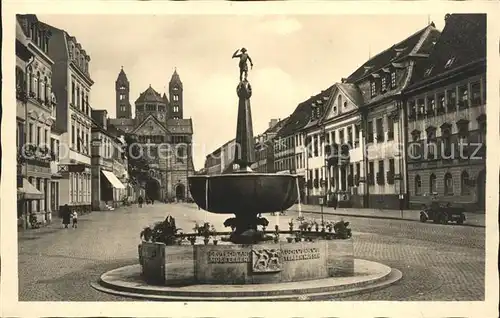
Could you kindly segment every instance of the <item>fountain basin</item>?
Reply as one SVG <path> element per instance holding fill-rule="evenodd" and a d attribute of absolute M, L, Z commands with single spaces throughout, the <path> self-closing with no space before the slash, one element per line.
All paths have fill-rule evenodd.
<path fill-rule="evenodd" d="M 217 284 L 228 285 L 261 284 L 294 282 L 336 277 L 345 277 L 354 275 L 353 239 L 338 240 L 320 240 L 312 242 L 282 243 L 265 243 L 249 245 L 232 244 L 228 245 L 196 245 L 166 246 L 162 243 L 152 243 L 144 242 L 138 247 L 143 280 L 150 284 L 171 286 L 197 284 Z"/>
<path fill-rule="evenodd" d="M 285 175 L 270 174 L 264 173 L 235 173 L 231 174 L 211 175 L 198 175 L 189 177 L 189 189 L 194 200 L 199 207 L 210 212 L 220 214 L 252 214 L 267 213 L 281 211 L 288 209 L 295 203 L 298 198 L 297 186 L 296 184 L 298 176 L 289 174 Z"/>

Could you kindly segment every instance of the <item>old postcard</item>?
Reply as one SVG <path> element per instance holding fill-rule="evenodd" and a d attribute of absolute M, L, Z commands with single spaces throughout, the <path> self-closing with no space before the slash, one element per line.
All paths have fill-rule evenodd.
<path fill-rule="evenodd" d="M 3 28 L 2 211 L 1 287 L 2 316 L 56 316 L 309 317 L 442 316 L 495 317 L 498 298 L 497 254 L 498 238 L 498 60 L 498 7 L 489 3 L 403 2 L 371 3 L 316 3 L 140 2 L 98 1 L 57 3 L 7 2 L 2 15 Z"/>

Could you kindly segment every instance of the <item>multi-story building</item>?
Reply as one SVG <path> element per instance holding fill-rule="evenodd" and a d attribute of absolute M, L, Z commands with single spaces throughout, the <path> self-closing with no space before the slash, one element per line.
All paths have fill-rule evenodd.
<path fill-rule="evenodd" d="M 90 57 L 77 39 L 66 31 L 44 23 L 44 25 L 53 34 L 48 46 L 49 57 L 54 61 L 52 81 L 53 92 L 57 98 L 56 119 L 55 127 L 62 132 L 60 136 L 59 163 L 59 172 L 61 176 L 59 190 L 59 205 L 67 204 L 72 208 L 78 209 L 82 212 L 87 212 L 91 210 L 91 151 L 90 146 L 92 122 L 91 115 L 91 108 L 89 102 L 91 88 L 94 83 L 90 76 L 89 67 Z"/>
<path fill-rule="evenodd" d="M 363 145 L 361 140 L 359 107 L 363 104 L 363 99 L 360 91 L 355 84 L 337 83 L 328 90 L 313 104 L 311 121 L 304 130 L 307 135 L 307 144 L 311 144 L 308 159 L 308 180 L 312 179 L 312 188 L 309 194 L 311 202 L 316 202 L 321 197 L 330 201 L 336 195 L 340 206 L 353 207 L 362 207 L 362 196 L 365 192 L 360 180 L 364 176 L 363 169 Z"/>
<path fill-rule="evenodd" d="M 485 201 L 486 139 L 486 14 L 452 14 L 445 17 L 445 26 L 439 39 L 426 61 L 415 68 L 411 84 L 404 92 L 406 101 L 405 114 L 407 129 L 405 129 L 409 149 L 407 153 L 408 171 L 408 185 L 411 206 L 418 207 L 429 202 L 429 195 L 456 205 L 461 205 L 471 210 L 483 210 Z"/>
<path fill-rule="evenodd" d="M 106 110 L 92 110 L 92 117 L 94 121 L 92 129 L 92 204 L 93 210 L 108 210 L 117 207 L 123 200 L 127 199 L 131 190 L 128 186 L 128 169 L 125 142 L 121 136 L 117 136 L 109 131 L 107 124 L 108 119 Z"/>
<path fill-rule="evenodd" d="M 55 160 L 51 145 L 51 131 L 56 118 L 56 100 L 53 94 L 53 71 L 54 59 L 49 55 L 51 43 L 54 41 L 50 28 L 39 21 L 35 15 L 17 15 L 16 24 L 16 74 L 17 120 L 17 129 L 18 163 L 18 213 L 26 228 L 28 223 L 28 215 L 31 215 L 31 224 L 44 224 L 50 222 L 52 218 L 52 212 L 59 210 L 54 204 L 54 199 L 57 195 L 57 180 L 52 180 L 51 161 Z"/>
<path fill-rule="evenodd" d="M 320 203 L 319 198 L 324 197 L 326 189 L 330 188 L 331 179 L 328 172 L 325 154 L 325 147 L 326 135 L 324 130 L 321 126 L 321 118 L 326 110 L 332 93 L 332 87 L 327 89 L 312 97 L 306 102 L 310 104 L 310 114 L 308 122 L 301 130 L 301 133 L 294 135 L 295 151 L 299 147 L 304 150 L 302 159 L 298 152 L 299 160 L 295 160 L 296 166 L 305 167 L 305 176 L 307 192 L 307 203 L 312 204 Z"/>
<path fill-rule="evenodd" d="M 411 78 L 415 66 L 427 58 L 438 38 L 440 33 L 432 23 L 402 41 L 371 58 L 350 75 L 344 82 L 356 85 L 361 92 L 363 103 L 361 107 L 362 125 L 366 156 L 364 166 L 366 179 L 359 180 L 367 183 L 364 203 L 364 207 L 397 209 L 407 202 L 408 198 L 405 178 L 404 141 L 401 91 L 407 86 Z"/>
<path fill-rule="evenodd" d="M 269 128 L 263 133 L 255 137 L 255 141 L 256 161 L 251 167 L 254 171 L 264 173 L 271 173 L 275 171 L 274 166 L 274 140 L 277 134 L 280 130 L 287 123 L 288 117 L 282 120 L 280 119 L 271 119 L 269 123 Z"/>
<path fill-rule="evenodd" d="M 130 83 L 122 67 L 115 84 L 117 118 L 107 121 L 125 134 L 134 135 L 143 151 L 144 157 L 148 162 L 150 177 L 146 183 L 142 185 L 145 190 L 146 197 L 157 200 L 175 199 L 183 200 L 190 196 L 188 185 L 188 177 L 194 173 L 194 168 L 192 158 L 192 136 L 193 132 L 192 119 L 183 119 L 183 84 L 176 70 L 174 72 L 169 83 L 169 91 L 170 101 L 164 92 L 163 96 L 150 86 L 135 100 L 135 118 L 130 117 L 132 113 L 129 99 Z"/>

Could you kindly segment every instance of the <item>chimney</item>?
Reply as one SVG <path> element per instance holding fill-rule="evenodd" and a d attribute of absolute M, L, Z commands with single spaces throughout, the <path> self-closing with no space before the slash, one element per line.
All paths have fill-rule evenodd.
<path fill-rule="evenodd" d="M 271 119 L 269 123 L 269 128 L 271 128 L 275 126 L 278 122 L 278 119 Z"/>
<path fill-rule="evenodd" d="M 92 110 L 91 112 L 91 116 L 93 120 L 95 120 L 98 125 L 105 130 L 107 130 L 107 111 L 105 110 Z"/>

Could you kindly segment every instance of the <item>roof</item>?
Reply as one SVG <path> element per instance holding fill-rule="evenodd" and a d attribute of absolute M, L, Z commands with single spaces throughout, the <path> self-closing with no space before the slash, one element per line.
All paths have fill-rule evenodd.
<path fill-rule="evenodd" d="M 348 83 L 338 83 L 337 86 L 339 90 L 358 106 L 362 106 L 363 102 L 363 98 L 362 93 L 358 86 L 354 84 Z"/>
<path fill-rule="evenodd" d="M 121 82 L 124 83 L 128 83 L 128 80 L 126 75 L 123 69 L 123 66 L 122 66 L 116 81 L 117 83 Z"/>
<path fill-rule="evenodd" d="M 430 49 L 428 45 L 417 47 L 418 44 L 422 44 L 420 40 L 427 30 L 431 29 L 435 30 L 435 26 L 432 22 L 431 24 L 411 35 L 402 41 L 392 46 L 371 58 L 363 64 L 347 78 L 347 82 L 353 83 L 359 81 L 374 71 L 376 71 L 390 64 L 403 59 L 411 53 L 414 54 L 425 54 Z M 367 68 L 370 72 L 366 72 Z"/>
<path fill-rule="evenodd" d="M 460 67 L 475 61 L 478 61 L 486 58 L 486 14 L 452 14 L 445 17 L 446 24 L 439 39 L 427 59 L 416 66 L 411 82 L 413 84 L 434 76 Z M 448 62 L 449 66 L 445 66 Z"/>
<path fill-rule="evenodd" d="M 286 124 L 288 120 L 289 120 L 291 116 L 289 116 L 285 118 L 280 120 L 273 126 L 268 128 L 263 134 L 276 133 L 280 131 Z"/>
<path fill-rule="evenodd" d="M 190 119 L 167 119 L 166 126 L 169 131 L 170 132 L 176 134 L 193 134 L 192 124 L 192 120 Z"/>
<path fill-rule="evenodd" d="M 179 75 L 177 72 L 176 68 L 173 73 L 170 82 L 169 81 L 169 86 L 172 86 L 172 84 L 177 84 L 182 88 L 183 85 Z"/>
<path fill-rule="evenodd" d="M 165 103 L 160 94 L 150 86 L 142 93 L 141 93 L 137 100 L 134 102 L 137 103 L 153 102 L 160 103 Z"/>
<path fill-rule="evenodd" d="M 311 99 L 311 107 L 310 111 L 311 115 L 309 120 L 308 123 L 302 128 L 309 128 L 317 125 L 320 121 L 322 117 L 326 112 L 328 108 L 328 107 L 331 103 L 330 100 L 332 97 L 332 93 L 334 92 L 335 88 L 335 84 L 328 88 L 329 89 L 323 91 L 319 94 L 315 96 Z M 312 108 L 316 101 L 321 98 L 322 98 L 322 105 L 324 105 L 324 107 L 320 110 L 322 111 L 319 117 L 315 118 L 312 117 Z"/>

